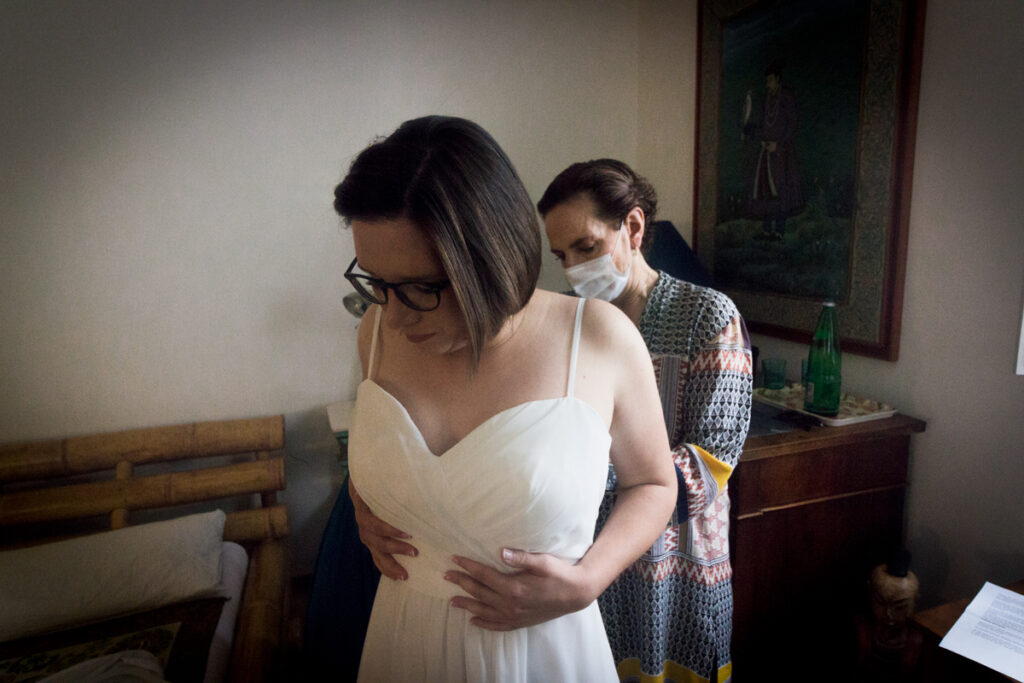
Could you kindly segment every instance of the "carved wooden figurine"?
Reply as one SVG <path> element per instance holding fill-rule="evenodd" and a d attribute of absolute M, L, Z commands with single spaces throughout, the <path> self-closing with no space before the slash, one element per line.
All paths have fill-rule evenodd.
<path fill-rule="evenodd" d="M 861 668 L 876 681 L 908 681 L 915 668 L 920 654 L 921 634 L 909 626 L 910 619 L 914 612 L 919 589 L 918 577 L 909 569 L 909 552 L 900 549 L 887 563 L 874 567 L 869 581 L 872 620 L 858 624 Z"/>

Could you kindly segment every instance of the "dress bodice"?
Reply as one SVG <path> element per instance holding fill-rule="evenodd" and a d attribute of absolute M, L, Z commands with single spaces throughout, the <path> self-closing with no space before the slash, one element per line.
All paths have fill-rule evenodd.
<path fill-rule="evenodd" d="M 550 553 L 576 561 L 592 543 L 597 510 L 603 496 L 610 438 L 601 418 L 589 404 L 570 396 L 526 402 L 495 414 L 444 453 L 436 456 L 429 450 L 414 422 L 400 403 L 372 380 L 365 380 L 359 387 L 350 445 L 350 471 L 356 489 L 378 517 L 411 535 L 420 553 L 417 558 L 397 558 L 407 569 L 412 585 L 438 597 L 451 597 L 456 587 L 440 578 L 450 568 L 453 553 L 502 569 L 500 554 L 502 547 Z"/>
<path fill-rule="evenodd" d="M 565 396 L 526 401 L 495 413 L 441 454 L 433 454 L 405 406 L 370 377 L 359 385 L 349 441 L 349 469 L 354 486 L 376 516 L 409 534 L 418 556 L 395 556 L 407 571 L 407 581 L 380 580 L 359 672 L 360 681 L 382 680 L 520 682 L 539 680 L 616 681 L 614 665 L 596 602 L 579 611 L 537 625 L 510 631 L 490 631 L 470 623 L 471 612 L 451 606 L 450 598 L 463 591 L 443 578 L 446 572 L 457 568 L 451 556 L 464 556 L 507 573 L 511 569 L 500 560 L 503 548 L 549 553 L 575 563 L 593 542 L 597 514 L 604 494 L 611 438 L 603 419 L 591 405 L 572 395 L 583 301 L 579 304 L 570 355 L 568 387 Z M 370 357 L 376 348 L 376 327 Z"/>

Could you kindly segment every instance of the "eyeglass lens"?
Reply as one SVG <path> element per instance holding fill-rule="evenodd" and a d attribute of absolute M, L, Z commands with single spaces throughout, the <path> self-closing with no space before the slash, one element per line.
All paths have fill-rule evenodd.
<path fill-rule="evenodd" d="M 428 311 L 438 307 L 440 300 L 440 292 L 436 287 L 417 283 L 382 284 L 379 280 L 365 276 L 354 275 L 350 278 L 353 285 L 360 294 L 374 303 L 381 304 L 387 303 L 387 290 L 391 289 L 402 303 L 415 310 Z"/>

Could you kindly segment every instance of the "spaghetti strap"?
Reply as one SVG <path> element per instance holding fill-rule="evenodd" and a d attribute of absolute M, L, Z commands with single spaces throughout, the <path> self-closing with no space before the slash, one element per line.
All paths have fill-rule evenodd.
<path fill-rule="evenodd" d="M 578 302 L 575 319 L 571 351 L 569 371 L 567 386 L 567 397 L 573 397 L 575 375 L 582 319 L 582 315 L 585 299 L 581 296 Z"/>
<path fill-rule="evenodd" d="M 369 360 L 367 367 L 367 375 L 366 379 L 370 379 L 374 368 L 374 363 L 376 347 L 378 338 L 381 312 L 382 307 L 377 305 L 374 323 Z"/>

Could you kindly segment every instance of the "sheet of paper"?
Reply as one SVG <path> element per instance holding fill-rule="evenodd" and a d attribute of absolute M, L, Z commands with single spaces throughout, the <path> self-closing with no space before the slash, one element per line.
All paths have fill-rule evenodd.
<path fill-rule="evenodd" d="M 1015 679 L 1024 681 L 1024 596 L 987 582 L 940 643 L 941 646 Z"/>

